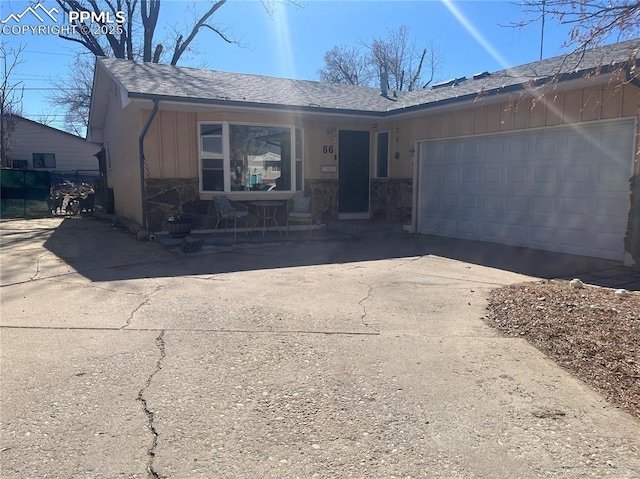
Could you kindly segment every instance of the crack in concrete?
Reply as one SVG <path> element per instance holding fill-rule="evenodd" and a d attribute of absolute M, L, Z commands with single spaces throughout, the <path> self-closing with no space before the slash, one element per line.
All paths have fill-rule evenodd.
<path fill-rule="evenodd" d="M 422 255 L 411 258 L 404 258 L 403 257 L 404 261 L 389 268 L 391 270 L 393 270 L 401 268 L 409 264 L 419 261 L 424 258 L 430 255 L 428 254 L 424 255 Z"/>
<path fill-rule="evenodd" d="M 124 325 L 120 329 L 128 328 L 131 324 L 136 313 L 144 306 L 150 301 L 151 297 L 163 288 L 163 286 L 157 286 L 154 290 L 146 295 L 143 301 L 134 308 L 131 312 Z"/>
<path fill-rule="evenodd" d="M 477 279 L 441 275 L 433 274 L 428 272 L 424 272 L 412 270 L 412 274 L 417 275 L 435 278 L 445 279 L 466 283 L 470 282 L 475 283 L 484 284 L 488 285 L 492 287 L 499 287 L 506 286 L 512 283 L 508 282 L 504 283 L 500 283 L 493 281 L 485 281 Z M 419 256 L 389 268 L 389 270 L 394 270 L 402 268 L 415 262 L 428 257 L 432 255 L 427 255 Z"/>
<path fill-rule="evenodd" d="M 125 291 L 104 287 L 99 286 L 93 283 L 84 283 L 69 281 L 59 281 L 60 284 L 65 284 L 82 288 L 87 288 L 116 293 L 133 296 L 139 293 L 129 291 Z"/>
<path fill-rule="evenodd" d="M 166 258 L 161 260 L 130 263 L 124 265 L 104 267 L 104 266 L 80 269 L 75 269 L 71 271 L 60 273 L 42 278 L 36 279 L 36 277 L 39 273 L 39 270 L 34 277 L 27 280 L 16 281 L 14 282 L 9 282 L 5 284 L 0 284 L 0 288 L 24 284 L 35 280 L 39 281 L 54 280 L 61 277 L 79 275 L 87 277 L 87 273 L 99 271 L 106 271 L 114 269 L 116 270 L 129 268 L 133 268 L 139 266 L 147 266 L 157 264 L 161 264 L 168 265 Z M 41 258 L 50 253 L 45 253 L 37 259 L 38 264 Z"/>
<path fill-rule="evenodd" d="M 124 331 L 135 332 L 150 332 L 162 331 L 185 332 L 197 332 L 219 334 L 250 334 L 273 335 L 285 334 L 304 335 L 313 335 L 376 336 L 380 335 L 380 331 L 366 332 L 359 331 L 311 330 L 286 330 L 228 329 L 194 328 L 136 328 L 126 328 Z M 70 326 L 26 326 L 4 325 L 0 324 L 0 330 L 6 329 L 17 330 L 44 330 L 85 331 L 122 331 L 123 327 L 92 327 L 80 326 L 76 327 Z"/>
<path fill-rule="evenodd" d="M 41 255 L 36 258 L 36 269 L 35 274 L 28 281 L 32 281 L 36 280 L 40 273 L 40 260 L 51 253 L 48 252 Z"/>
<path fill-rule="evenodd" d="M 362 307 L 363 311 L 363 313 L 360 318 L 363 325 L 364 326 L 369 329 L 372 329 L 365 319 L 367 315 L 367 311 L 366 308 L 363 303 L 367 300 L 370 299 L 373 288 L 372 286 L 368 286 L 368 291 L 366 296 L 357 303 Z"/>
<path fill-rule="evenodd" d="M 147 471 L 153 478 L 160 479 L 163 477 L 154 469 L 154 460 L 156 456 L 156 451 L 159 435 L 154 424 L 155 414 L 149 408 L 148 403 L 145 397 L 145 391 L 149 388 L 154 377 L 162 368 L 162 363 L 166 355 L 164 337 L 165 332 L 163 329 L 155 340 L 155 342 L 160 352 L 160 356 L 156 362 L 154 370 L 147 379 L 144 387 L 138 392 L 137 400 L 142 404 L 143 410 L 147 418 L 147 426 L 153 437 L 152 443 L 147 452 L 149 459 L 147 465 Z"/>

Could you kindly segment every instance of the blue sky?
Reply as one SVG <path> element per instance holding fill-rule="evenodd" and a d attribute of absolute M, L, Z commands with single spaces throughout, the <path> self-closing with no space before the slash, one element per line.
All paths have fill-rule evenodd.
<path fill-rule="evenodd" d="M 418 46 L 435 42 L 443 55 L 444 63 L 437 79 L 444 80 L 459 76 L 468 76 L 481 71 L 491 71 L 539 60 L 541 26 L 539 22 L 523 28 L 512 28 L 505 26 L 527 18 L 523 8 L 516 3 L 504 0 L 478 1 L 433 0 L 429 1 L 370 1 L 310 0 L 299 9 L 292 6 L 278 7 L 271 19 L 258 0 L 232 0 L 216 13 L 214 23 L 225 28 L 228 35 L 243 45 L 227 45 L 212 32 L 204 31 L 197 38 L 198 53 L 183 57 L 181 65 L 237 72 L 315 80 L 322 65 L 324 53 L 337 45 L 352 46 L 402 26 L 408 26 Z M 26 117 L 37 119 L 43 115 L 48 116 L 51 126 L 63 128 L 62 113 L 52 106 L 49 99 L 54 81 L 68 75 L 68 65 L 74 58 L 74 52 L 83 50 L 79 45 L 50 35 L 8 35 L 0 37 L 6 47 L 24 45 L 23 62 L 12 80 L 25 82 L 23 112 Z M 163 0 L 159 26 L 156 32 L 157 40 L 168 37 L 172 28 L 186 24 L 189 18 L 188 9 L 193 2 Z M 545 30 L 544 58 L 566 52 L 562 45 L 567 38 L 567 28 L 548 18 Z M 13 0 L 1 0 L 0 19 L 5 19 L 9 13 L 21 13 L 29 3 Z M 195 8 L 205 8 L 206 1 L 195 2 Z M 47 8 L 55 5 L 52 0 L 42 0 Z"/>

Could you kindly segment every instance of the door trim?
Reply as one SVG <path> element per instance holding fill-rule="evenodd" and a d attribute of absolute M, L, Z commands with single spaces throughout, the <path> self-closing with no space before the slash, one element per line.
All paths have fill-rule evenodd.
<path fill-rule="evenodd" d="M 341 220 L 346 220 L 365 219 L 369 219 L 370 217 L 370 210 L 369 212 L 357 213 L 338 213 L 338 219 Z"/>

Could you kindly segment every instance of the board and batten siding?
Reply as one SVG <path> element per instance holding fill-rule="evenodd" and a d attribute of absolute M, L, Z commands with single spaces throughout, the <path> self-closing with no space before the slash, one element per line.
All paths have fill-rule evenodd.
<path fill-rule="evenodd" d="M 299 114 L 275 113 L 201 112 L 196 113 L 160 110 L 153 121 L 145 138 L 144 146 L 149 172 L 149 178 L 164 179 L 178 178 L 183 179 L 198 178 L 199 159 L 198 126 L 199 122 L 221 122 L 225 121 L 250 124 L 293 125 L 304 130 L 304 142 L 305 178 L 335 177 L 335 173 L 322 173 L 322 165 L 335 165 L 334 154 L 323 154 L 323 145 L 335 145 L 335 138 L 338 128 L 345 128 L 344 124 L 303 120 Z M 149 111 L 144 110 L 142 114 L 143 118 L 148 117 Z M 349 128 L 356 128 L 356 124 L 348 124 Z"/>
<path fill-rule="evenodd" d="M 424 117 L 402 120 L 390 126 L 398 129 L 399 142 L 402 150 L 408 153 L 413 149 L 415 141 L 450 138 L 534 128 L 546 127 L 599 120 L 636 116 L 640 105 L 640 89 L 630 84 L 621 86 L 609 85 L 588 87 L 580 89 L 557 92 L 549 92 L 540 98 L 516 97 L 502 103 L 482 105 L 483 99 L 479 98 L 476 105 L 470 108 L 428 115 L 428 110 Z M 634 170 L 636 174 L 640 173 L 640 164 L 636 155 Z"/>
<path fill-rule="evenodd" d="M 131 108 L 122 109 L 119 97 L 110 94 L 104 121 L 103 134 L 103 142 L 107 155 L 107 178 L 109 186 L 113 188 L 115 213 L 125 216 L 141 224 L 142 218 L 140 183 L 140 170 L 138 138 L 148 114 Z"/>
<path fill-rule="evenodd" d="M 150 126 L 144 141 L 145 154 L 150 178 L 196 178 L 198 174 L 198 152 L 196 114 L 187 112 L 159 111 Z M 142 116 L 146 119 L 151 111 L 143 111 Z"/>
<path fill-rule="evenodd" d="M 40 168 L 49 171 L 98 170 L 98 160 L 94 155 L 101 149 L 100 145 L 93 144 L 71 134 L 25 119 L 15 119 L 15 128 L 11 133 L 10 140 L 12 160 L 28 160 L 29 169 L 33 168 L 33 153 L 55 153 L 55 168 Z"/>
<path fill-rule="evenodd" d="M 594 86 L 560 92 L 548 92 L 542 98 L 514 97 L 501 103 L 483 105 L 483 99 L 479 98 L 475 105 L 448 112 L 430 112 L 428 108 L 415 118 L 370 120 L 312 120 L 303 118 L 300 114 L 275 113 L 199 112 L 170 111 L 161 109 L 151 125 L 145 140 L 145 150 L 150 178 L 198 178 L 198 121 L 225 121 L 262 124 L 292 124 L 303 128 L 305 137 L 305 178 L 328 179 L 336 177 L 336 173 L 325 167 L 335 165 L 337 150 L 336 138 L 339 130 L 361 130 L 370 132 L 373 150 L 376 132 L 389 131 L 389 178 L 411 178 L 413 174 L 414 145 L 416 141 L 510 131 L 613 118 L 636 116 L 640 100 L 639 89 L 629 83 L 623 86 Z M 323 146 L 334 144 L 334 154 L 323 153 Z M 142 110 L 142 119 L 148 116 L 150 110 Z M 635 171 L 640 172 L 640 165 L 635 161 Z"/>

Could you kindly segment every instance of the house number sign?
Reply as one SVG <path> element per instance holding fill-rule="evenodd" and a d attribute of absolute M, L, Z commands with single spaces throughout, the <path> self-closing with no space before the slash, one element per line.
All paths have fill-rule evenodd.
<path fill-rule="evenodd" d="M 328 154 L 333 154 L 334 150 L 334 146 L 332 145 L 324 145 L 322 149 L 323 153 Z"/>

